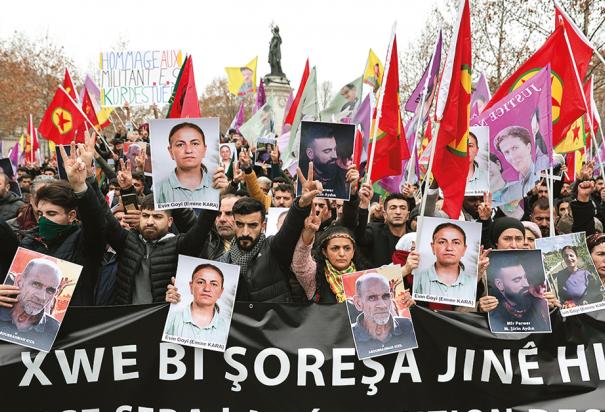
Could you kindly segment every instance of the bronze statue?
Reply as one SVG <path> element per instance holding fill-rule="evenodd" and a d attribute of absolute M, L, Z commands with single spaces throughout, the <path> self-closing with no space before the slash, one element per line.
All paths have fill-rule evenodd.
<path fill-rule="evenodd" d="M 270 42 L 269 56 L 268 61 L 270 65 L 271 69 L 270 76 L 282 77 L 284 78 L 286 77 L 282 70 L 281 65 L 281 51 L 280 49 L 282 41 L 279 32 L 279 27 L 275 25 L 272 29 L 273 36 Z"/>

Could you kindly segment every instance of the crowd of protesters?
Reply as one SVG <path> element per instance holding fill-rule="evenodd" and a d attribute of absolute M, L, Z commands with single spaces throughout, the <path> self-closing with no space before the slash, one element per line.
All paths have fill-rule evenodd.
<path fill-rule="evenodd" d="M 60 178 L 56 159 L 46 159 L 43 166 L 31 165 L 18 167 L 16 179 L 22 195 L 10 191 L 10 177 L 0 173 L 0 280 L 4 279 L 19 246 L 82 265 L 83 271 L 72 299 L 72 305 L 140 304 L 179 300 L 179 292 L 173 284 L 179 254 L 240 265 L 240 278 L 236 299 L 249 302 L 340 303 L 346 300 L 342 279 L 343 274 L 394 263 L 401 265 L 406 293 L 398 295 L 398 304 L 407 307 L 416 304 L 410 294 L 413 278 L 412 271 L 419 266 L 419 255 L 416 250 L 416 230 L 422 230 L 419 212 L 423 193 L 418 185 L 402 184 L 401 192 L 377 196 L 371 183 L 352 164 L 346 171 L 346 180 L 351 186 L 350 201 L 335 201 L 317 197 L 323 187 L 312 175 L 292 174 L 282 168 L 279 149 L 275 147 L 267 164 L 256 166 L 252 160 L 253 150 L 235 129 L 220 137 L 222 143 L 235 143 L 238 154 L 233 164 L 210 171 L 222 192 L 219 211 L 185 209 L 155 210 L 150 176 L 145 173 L 146 151 L 129 160 L 123 150 L 124 142 L 149 142 L 149 128 L 144 125 L 137 130 L 120 129 L 112 140 L 86 134 L 86 143 L 72 145 L 69 154 L 61 148 L 65 175 Z M 492 208 L 490 194 L 465 198 L 460 219 L 482 223 L 482 232 L 476 305 L 474 309 L 434 303 L 417 302 L 432 309 L 487 312 L 497 308 L 498 299 L 487 295 L 486 274 L 491 249 L 533 249 L 536 238 L 551 236 L 551 205 L 547 183 L 542 178 L 523 199 L 525 214 L 521 219 L 507 217 L 497 208 Z M 552 187 L 554 225 L 556 234 L 586 231 L 588 246 L 599 274 L 605 281 L 605 188 L 602 175 L 595 178 L 595 163 L 586 162 L 574 183 L 555 181 Z M 276 235 L 265 236 L 266 218 L 269 207 L 290 208 Z M 438 181 L 427 187 L 426 215 L 441 216 Z M 19 291 L 15 287 L 0 286 L 0 306 L 11 307 Z M 544 296 L 552 309 L 560 306 L 553 292 L 546 292 Z M 137 199 L 133 206 L 121 200 L 133 194 Z M 295 188 L 300 181 L 303 190 L 297 194 Z"/>

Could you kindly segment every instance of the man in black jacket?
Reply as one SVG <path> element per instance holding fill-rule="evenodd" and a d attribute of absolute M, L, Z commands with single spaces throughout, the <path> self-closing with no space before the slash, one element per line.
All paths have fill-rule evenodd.
<path fill-rule="evenodd" d="M 392 255 L 398 240 L 407 232 L 406 223 L 410 214 L 410 203 L 402 194 L 396 193 L 389 195 L 380 206 L 384 209 L 385 222 L 368 223 L 368 211 L 371 200 L 373 196 L 373 190 L 370 184 L 364 182 L 359 191 L 359 204 L 357 225 L 354 231 L 355 238 L 363 253 L 370 263 L 370 267 L 378 267 L 392 262 Z M 347 209 L 354 205 L 345 204 L 345 212 L 348 213 Z"/>
<path fill-rule="evenodd" d="M 311 163 L 307 180 L 298 169 L 298 173 L 302 186 L 302 195 L 295 200 L 289 211 L 281 228 L 275 236 L 265 237 L 263 233 L 265 212 L 263 204 L 259 201 L 248 197 L 240 199 L 233 205 L 233 214 L 235 222 L 235 238 L 232 243 L 230 250 L 221 257 L 220 261 L 240 265 L 240 278 L 236 298 L 241 301 L 264 302 L 289 302 L 293 301 L 293 293 L 291 282 L 294 277 L 290 271 L 290 267 L 295 247 L 304 226 L 304 220 L 309 214 L 314 197 L 321 193 L 322 189 L 321 183 L 313 180 L 313 171 Z M 294 295 L 304 296 L 301 292 Z"/>
<path fill-rule="evenodd" d="M 136 230 L 127 230 L 122 228 L 117 220 L 111 215 L 105 214 L 107 221 L 107 241 L 118 254 L 118 267 L 114 298 L 114 304 L 141 304 L 164 301 L 166 287 L 176 272 L 179 254 L 191 256 L 200 256 L 205 242 L 214 223 L 217 212 L 210 210 L 202 210 L 194 224 L 187 232 L 175 235 L 169 231 L 173 223 L 172 211 L 168 210 L 154 210 L 153 195 L 147 195 L 142 203 L 139 224 Z M 135 193 L 129 164 L 117 174 L 122 193 Z M 221 168 L 215 175 L 214 179 L 219 188 L 225 188 L 228 183 Z"/>
<path fill-rule="evenodd" d="M 85 148 L 80 147 L 77 152 L 73 145 L 69 156 L 61 149 L 65 169 L 69 182 L 61 181 L 50 183 L 39 190 L 36 195 L 37 213 L 39 217 L 38 226 L 25 234 L 20 243 L 14 234 L 4 233 L 6 226 L 2 224 L 0 238 L 7 241 L 3 247 L 13 251 L 19 246 L 81 265 L 83 269 L 71 301 L 70 305 L 94 305 L 94 290 L 104 249 L 105 222 L 100 204 L 93 188 L 85 181 L 91 169 L 88 165 L 92 162 L 92 155 L 88 156 Z M 81 224 L 75 223 L 78 216 Z M 5 261 L 1 266 L 8 267 Z"/>

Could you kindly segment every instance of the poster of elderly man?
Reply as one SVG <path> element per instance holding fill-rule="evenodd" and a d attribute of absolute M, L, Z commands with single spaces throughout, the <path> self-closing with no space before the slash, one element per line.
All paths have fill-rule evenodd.
<path fill-rule="evenodd" d="M 585 232 L 580 232 L 545 238 L 536 239 L 536 248 L 541 250 L 542 254 L 545 272 L 552 289 L 562 305 L 561 316 L 569 316 L 598 310 L 605 309 L 604 287 L 587 247 Z"/>
<path fill-rule="evenodd" d="M 405 291 L 401 275 L 401 267 L 396 264 L 379 268 L 350 273 L 342 276 L 343 288 L 347 299 L 346 303 L 352 330 L 357 355 L 360 360 L 417 348 L 418 346 L 410 312 L 405 303 L 406 299 L 411 299 L 409 292 Z"/>
<path fill-rule="evenodd" d="M 227 186 L 226 171 L 223 164 L 219 163 L 219 123 L 217 118 L 199 118 L 195 119 L 155 119 L 150 122 L 151 146 L 151 155 L 155 209 L 160 210 L 191 207 L 218 210 L 219 204 L 220 189 Z"/>
<path fill-rule="evenodd" d="M 226 347 L 239 277 L 240 266 L 191 257 L 183 255 L 179 255 L 176 279 L 172 292 L 183 296 L 177 303 L 171 303 L 164 330 L 163 340 L 184 345 L 224 352 Z"/>
<path fill-rule="evenodd" d="M 82 270 L 82 266 L 23 248 L 18 248 L 3 285 L 0 285 L 0 339 L 12 343 L 46 352 L 51 350 Z"/>

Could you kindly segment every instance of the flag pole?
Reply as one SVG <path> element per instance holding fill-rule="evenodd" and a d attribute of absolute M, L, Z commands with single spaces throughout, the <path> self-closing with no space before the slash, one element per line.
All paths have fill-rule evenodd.
<path fill-rule="evenodd" d="M 33 126 L 33 122 L 32 115 L 30 112 L 29 118 L 28 131 L 30 143 L 30 162 L 33 163 L 34 161 L 34 145 Z"/>
<path fill-rule="evenodd" d="M 416 123 L 416 127 L 412 146 L 413 150 L 417 151 L 417 144 L 420 128 L 423 121 L 423 107 L 425 103 L 427 95 L 428 90 L 429 76 L 429 71 L 433 66 L 435 57 L 437 44 L 441 35 L 441 29 L 435 43 L 435 47 L 428 66 L 427 67 L 427 76 L 424 83 L 420 107 L 420 112 Z M 407 174 L 406 183 L 410 184 L 412 180 L 411 176 L 414 170 L 415 158 L 417 156 L 411 156 L 410 162 L 408 162 L 408 169 Z M 430 107 L 429 110 L 430 113 Z"/>
<path fill-rule="evenodd" d="M 591 133 L 594 133 L 594 129 L 592 120 L 591 111 L 588 110 L 588 106 L 586 96 L 584 90 L 583 85 L 580 78 L 575 59 L 565 28 L 563 26 L 564 37 L 566 42 L 567 48 L 572 60 L 572 64 L 577 83 L 578 83 L 583 101 L 588 120 L 589 126 Z M 599 152 L 597 149 L 597 156 L 601 171 L 601 175 L 604 177 L 602 160 Z"/>
<path fill-rule="evenodd" d="M 61 85 L 59 87 L 67 96 L 78 110 L 83 116 L 85 120 L 97 134 L 105 144 L 106 144 L 108 148 L 109 146 L 106 140 L 102 134 L 101 134 L 100 130 L 96 128 L 88 118 L 87 116 L 79 106 L 73 99 L 65 90 Z"/>
<path fill-rule="evenodd" d="M 379 99 L 377 104 L 375 121 L 373 129 L 371 147 L 371 156 L 369 160 L 366 178 L 366 182 L 370 182 L 372 171 L 375 155 L 375 150 L 377 138 L 378 125 L 382 114 L 382 104 L 384 97 L 384 93 L 386 86 L 389 71 L 394 38 L 395 36 L 397 21 L 393 23 L 389 47 L 387 51 L 387 59 L 385 63 L 385 68 L 383 72 L 383 79 L 379 91 Z"/>

